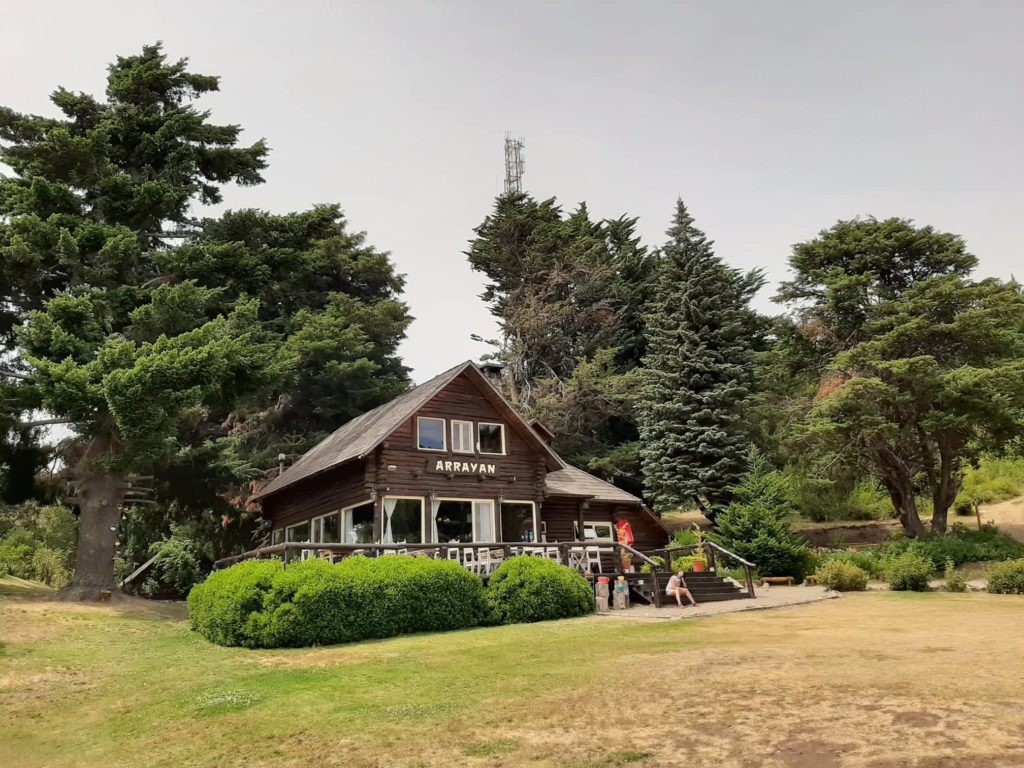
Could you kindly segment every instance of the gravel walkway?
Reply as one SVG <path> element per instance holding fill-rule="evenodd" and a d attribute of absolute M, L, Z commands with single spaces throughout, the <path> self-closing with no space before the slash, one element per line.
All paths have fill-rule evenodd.
<path fill-rule="evenodd" d="M 711 602 L 681 609 L 674 604 L 660 608 L 638 604 L 625 611 L 612 609 L 609 613 L 594 615 L 616 619 L 659 620 L 681 619 L 756 610 L 763 610 L 788 606 L 807 604 L 840 597 L 840 594 L 819 586 L 772 586 L 765 588 L 755 588 L 755 598 Z"/>

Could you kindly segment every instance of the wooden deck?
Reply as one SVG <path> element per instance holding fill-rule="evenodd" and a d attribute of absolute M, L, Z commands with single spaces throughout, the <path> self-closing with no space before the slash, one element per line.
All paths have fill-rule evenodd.
<path fill-rule="evenodd" d="M 518 556 L 544 557 L 578 571 L 592 581 L 604 576 L 614 582 L 621 576 L 628 583 L 631 599 L 659 606 L 673 599 L 665 595 L 665 587 L 671 574 L 650 557 L 665 554 L 665 549 L 645 553 L 617 542 L 570 541 L 549 543 L 487 542 L 436 544 L 351 544 L 291 542 L 263 547 L 217 561 L 214 568 L 223 568 L 244 560 L 279 557 L 286 562 L 315 557 L 336 562 L 351 556 L 380 557 L 390 555 L 401 555 L 457 562 L 485 581 L 507 559 Z M 716 545 L 706 544 L 710 569 L 702 573 L 689 573 L 686 577 L 688 588 L 698 602 L 753 598 L 752 564 Z M 715 573 L 716 551 L 719 559 L 729 558 L 746 569 L 747 581 L 745 589 Z M 625 570 L 622 562 L 628 557 L 634 570 Z M 672 551 L 686 550 L 683 546 Z"/>

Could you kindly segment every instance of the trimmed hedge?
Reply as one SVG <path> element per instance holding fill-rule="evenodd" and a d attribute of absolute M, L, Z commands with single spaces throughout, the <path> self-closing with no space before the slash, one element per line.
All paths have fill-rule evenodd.
<path fill-rule="evenodd" d="M 342 643 L 427 631 L 445 631 L 470 627 L 488 622 L 489 614 L 481 580 L 454 562 L 397 556 L 375 558 L 353 557 L 334 565 L 316 558 L 285 567 L 280 561 L 247 561 L 211 575 L 206 581 L 192 589 L 188 601 L 193 627 L 215 643 L 253 647 L 296 647 Z"/>
<path fill-rule="evenodd" d="M 504 624 L 533 622 L 586 615 L 594 611 L 594 593 L 586 579 L 574 570 L 544 558 L 521 556 L 508 559 L 492 574 L 487 591 L 487 598 L 496 621 Z"/>
<path fill-rule="evenodd" d="M 1024 559 L 1017 559 L 998 564 L 991 569 L 987 588 L 990 593 L 1003 594 L 1024 594 Z"/>

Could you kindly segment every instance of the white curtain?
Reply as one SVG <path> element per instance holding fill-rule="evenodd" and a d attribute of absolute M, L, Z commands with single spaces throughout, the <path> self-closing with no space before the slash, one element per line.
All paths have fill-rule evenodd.
<path fill-rule="evenodd" d="M 391 522 L 391 517 L 397 507 L 398 499 L 392 498 L 385 498 L 383 503 L 384 516 L 382 538 L 382 543 L 387 544 L 394 543 Z"/>
<path fill-rule="evenodd" d="M 493 503 L 489 502 L 476 502 L 474 505 L 474 512 L 476 516 L 475 527 L 476 540 L 483 542 L 490 542 L 494 540 L 493 531 Z"/>
<path fill-rule="evenodd" d="M 430 509 L 431 531 L 431 541 L 437 543 L 438 541 L 437 517 L 441 502 L 435 499 L 436 500 L 431 501 Z"/>

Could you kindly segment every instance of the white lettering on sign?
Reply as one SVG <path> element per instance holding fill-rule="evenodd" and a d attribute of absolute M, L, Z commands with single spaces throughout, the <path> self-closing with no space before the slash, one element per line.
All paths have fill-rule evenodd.
<path fill-rule="evenodd" d="M 447 473 L 484 474 L 496 474 L 496 465 L 488 463 L 468 462 L 437 459 L 435 463 L 435 471 Z"/>

